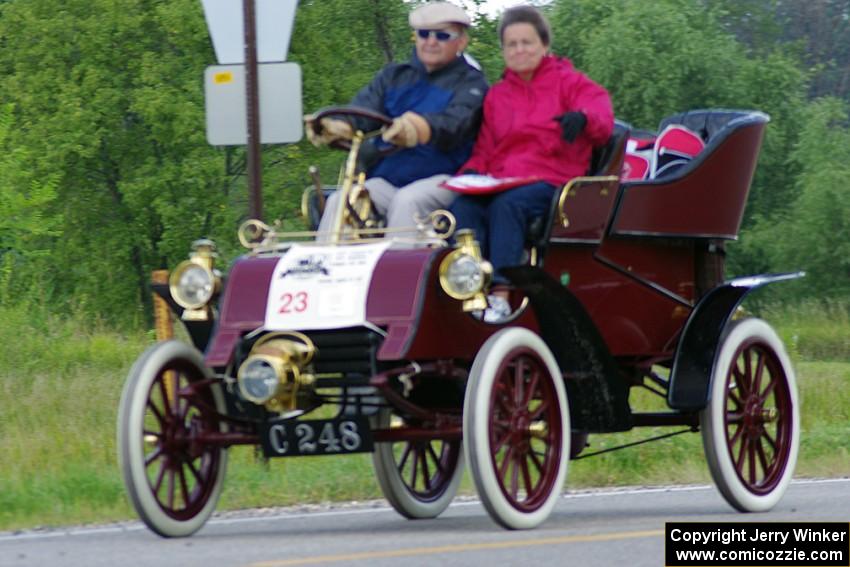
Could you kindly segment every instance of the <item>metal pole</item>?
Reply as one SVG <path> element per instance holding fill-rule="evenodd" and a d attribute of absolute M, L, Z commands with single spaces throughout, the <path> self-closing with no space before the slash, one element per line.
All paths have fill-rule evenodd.
<path fill-rule="evenodd" d="M 263 213 L 262 194 L 261 150 L 260 141 L 259 100 L 256 31 L 255 0 L 243 0 L 243 9 L 245 57 L 247 139 L 247 175 L 249 194 L 249 216 L 255 219 L 262 220 Z"/>
<path fill-rule="evenodd" d="M 173 325 L 171 319 L 171 312 L 165 300 L 156 293 L 153 293 L 153 300 L 155 331 L 157 341 L 164 341 L 172 339 L 174 336 Z M 156 270 L 151 273 L 151 282 L 154 284 L 161 284 L 168 285 L 169 279 L 169 270 Z"/>
<path fill-rule="evenodd" d="M 155 334 L 157 341 L 166 341 L 174 338 L 174 333 L 173 324 L 171 318 L 171 312 L 165 300 L 158 293 L 153 292 L 153 299 Z M 173 406 L 175 387 L 176 375 L 173 370 L 166 370 L 163 376 L 165 384 L 165 389 L 167 401 L 169 406 Z M 151 283 L 168 285 L 169 279 L 169 270 L 156 270 L 151 273 Z"/>

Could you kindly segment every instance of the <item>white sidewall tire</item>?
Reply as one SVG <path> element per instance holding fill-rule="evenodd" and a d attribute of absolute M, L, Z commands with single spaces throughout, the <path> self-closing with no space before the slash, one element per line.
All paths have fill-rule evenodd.
<path fill-rule="evenodd" d="M 464 457 L 462 448 L 459 455 L 457 464 L 450 480 L 443 493 L 437 498 L 431 501 L 424 501 L 419 499 L 411 493 L 401 476 L 397 466 L 393 449 L 393 443 L 376 443 L 372 457 L 373 465 L 378 482 L 384 496 L 397 512 L 408 519 L 429 519 L 438 517 L 450 504 L 456 495 L 460 483 L 463 477 L 464 465 Z M 389 426 L 391 411 L 387 409 L 381 409 L 376 419 L 379 427 L 383 428 Z"/>
<path fill-rule="evenodd" d="M 175 359 L 187 360 L 196 366 L 204 376 L 210 377 L 200 352 L 185 343 L 174 340 L 154 344 L 138 359 L 129 372 L 122 394 L 118 413 L 117 446 L 122 475 L 130 500 L 140 517 L 151 530 L 164 537 L 184 537 L 192 534 L 203 526 L 214 510 L 222 489 L 227 465 L 227 449 L 219 449 L 219 466 L 211 494 L 203 508 L 192 519 L 181 521 L 169 517 L 161 508 L 150 488 L 144 461 L 143 425 L 150 388 L 162 367 Z M 218 412 L 224 413 L 224 402 L 219 388 L 212 388 Z"/>
<path fill-rule="evenodd" d="M 708 405 L 699 415 L 704 448 L 711 474 L 718 489 L 729 504 L 741 512 L 760 512 L 770 510 L 783 496 L 793 476 L 799 449 L 800 424 L 798 396 L 794 371 L 783 344 L 773 329 L 763 319 L 749 318 L 735 322 L 722 340 L 712 374 Z M 787 386 L 791 404 L 791 437 L 787 460 L 783 473 L 773 489 L 767 494 L 756 494 L 749 490 L 738 475 L 727 446 L 727 434 L 725 424 L 725 386 L 728 373 L 739 346 L 750 337 L 756 337 L 774 351 L 787 379 Z"/>
<path fill-rule="evenodd" d="M 465 455 L 473 479 L 483 504 L 492 518 L 503 527 L 510 529 L 530 529 L 536 527 L 548 518 L 561 494 L 567 473 L 570 448 L 570 420 L 566 392 L 559 368 L 550 350 L 539 336 L 525 328 L 507 328 L 496 333 L 487 340 L 474 360 L 464 402 L 463 425 Z M 492 464 L 491 447 L 489 439 L 490 395 L 504 356 L 517 347 L 530 347 L 539 354 L 553 379 L 562 424 L 560 458 L 551 492 L 536 510 L 527 512 L 516 509 L 504 495 Z"/>

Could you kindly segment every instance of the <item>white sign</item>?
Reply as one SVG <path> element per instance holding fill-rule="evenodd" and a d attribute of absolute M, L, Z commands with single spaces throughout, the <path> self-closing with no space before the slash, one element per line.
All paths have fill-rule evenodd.
<path fill-rule="evenodd" d="M 315 246 L 293 245 L 278 262 L 275 268 L 269 290 L 264 327 L 270 331 L 344 328 L 366 324 L 366 303 L 374 269 L 378 261 L 391 242 L 372 244 L 341 246 Z"/>
<path fill-rule="evenodd" d="M 301 71 L 297 63 L 265 63 L 258 66 L 260 142 L 266 144 L 299 142 L 303 135 Z M 205 99 L 207 140 L 212 145 L 246 145 L 247 139 L 245 65 L 217 65 L 208 67 L 205 72 Z"/>
<path fill-rule="evenodd" d="M 255 0 L 257 52 L 258 62 L 281 62 L 286 60 L 294 23 L 297 0 Z M 245 64 L 244 52 L 245 48 L 244 35 L 243 0 L 202 0 L 206 20 L 218 63 L 223 64 Z"/>

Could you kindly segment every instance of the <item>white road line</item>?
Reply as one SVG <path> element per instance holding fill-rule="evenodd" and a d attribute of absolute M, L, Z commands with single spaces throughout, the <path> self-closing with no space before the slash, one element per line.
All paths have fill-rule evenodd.
<path fill-rule="evenodd" d="M 384 504 L 376 505 L 366 502 L 367 508 L 352 508 L 310 512 L 285 512 L 230 518 L 225 516 L 213 517 L 207 525 L 229 525 L 256 522 L 291 520 L 351 515 L 372 514 L 376 512 L 392 512 L 392 508 Z M 126 524 L 95 527 L 52 528 L 48 531 L 0 532 L 0 542 L 43 539 L 70 536 L 82 536 L 139 531 L 147 528 L 140 522 L 131 522 Z M 594 497 L 612 497 L 624 495 L 639 495 L 669 492 L 681 492 L 710 490 L 715 488 L 711 485 L 690 485 L 680 486 L 672 485 L 659 487 L 629 487 L 579 490 L 562 495 L 564 499 L 572 499 Z M 850 478 L 836 478 L 832 479 L 801 479 L 792 481 L 791 485 L 850 483 Z M 480 505 L 480 500 L 467 497 L 451 503 L 450 508 L 457 508 L 474 505 Z M 250 511 L 244 511 L 239 514 L 250 514 Z"/>

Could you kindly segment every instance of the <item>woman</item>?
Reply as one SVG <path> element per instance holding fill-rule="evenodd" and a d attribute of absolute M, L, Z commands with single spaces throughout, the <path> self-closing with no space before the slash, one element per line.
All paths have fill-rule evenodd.
<path fill-rule="evenodd" d="M 484 119 L 470 159 L 461 167 L 461 172 L 485 174 L 498 178 L 518 177 L 538 180 L 500 193 L 485 195 L 461 195 L 449 209 L 456 216 L 458 228 L 473 228 L 485 256 L 494 266 L 494 284 L 508 282 L 497 270 L 521 263 L 526 229 L 531 220 L 547 213 L 556 190 L 571 178 L 586 174 L 594 146 L 604 144 L 612 134 L 614 119 L 609 95 L 605 89 L 574 69 L 570 61 L 549 54 L 551 35 L 549 24 L 538 10 L 529 5 L 507 9 L 500 21 L 499 31 L 506 67 L 502 79 L 489 90 L 484 101 Z M 505 294 L 490 298 L 493 310 L 503 316 L 510 312 Z"/>

